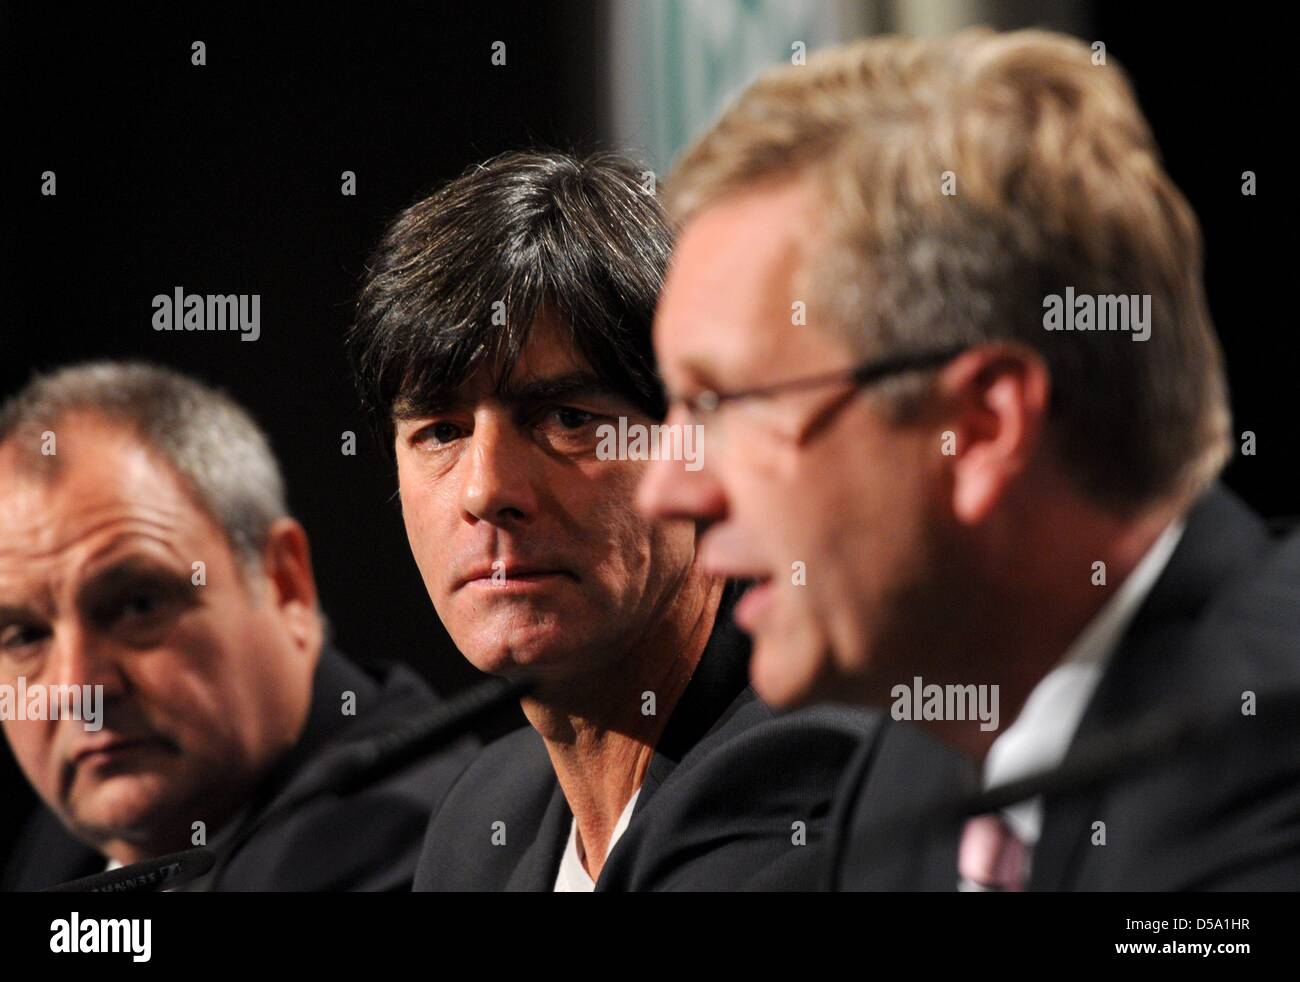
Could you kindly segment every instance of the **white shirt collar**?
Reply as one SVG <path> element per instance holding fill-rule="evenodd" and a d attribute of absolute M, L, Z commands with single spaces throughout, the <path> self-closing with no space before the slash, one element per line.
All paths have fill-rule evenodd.
<path fill-rule="evenodd" d="M 571 823 L 570 833 L 552 892 L 593 892 L 595 888 L 594 882 L 586 871 L 579 852 L 579 834 L 575 818 Z M 606 853 L 607 858 L 628 826 L 640 791 L 639 787 L 633 794 L 625 806 L 613 830 Z"/>
<path fill-rule="evenodd" d="M 1163 572 L 1184 531 L 1185 522 L 1180 518 L 1169 524 L 1125 580 L 1081 632 L 1054 668 L 1034 687 L 1012 726 L 994 741 L 985 760 L 983 776 L 985 787 L 1000 785 L 1059 764 L 1063 760 L 1087 706 L 1116 647 Z M 1008 808 L 1003 815 L 1019 838 L 1032 848 L 1041 832 L 1042 801 L 1036 798 Z"/>

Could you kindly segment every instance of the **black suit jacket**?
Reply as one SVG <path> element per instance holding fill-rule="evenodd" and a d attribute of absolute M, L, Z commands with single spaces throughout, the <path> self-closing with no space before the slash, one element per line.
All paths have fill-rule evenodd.
<path fill-rule="evenodd" d="M 1300 690 L 1300 535 L 1279 543 L 1271 540 L 1263 523 L 1226 489 L 1215 486 L 1190 511 L 1183 536 L 1164 571 L 1124 635 L 1086 709 L 1065 760 L 1067 767 L 1092 738 L 1131 727 L 1155 715 L 1223 729 L 1209 745 L 1174 755 L 1080 791 L 1045 798 L 1041 838 L 1034 852 L 1030 888 L 1040 890 L 1300 889 L 1300 713 L 1271 693 Z M 909 843 L 897 877 L 882 884 L 873 865 L 879 854 L 865 836 L 887 816 L 884 804 L 870 794 L 870 782 L 850 773 L 842 789 L 828 851 L 832 856 L 829 881 L 844 889 L 907 888 L 954 889 L 956 881 L 957 824 L 935 825 Z M 1246 691 L 1258 697 L 1257 716 L 1240 713 Z M 932 786 L 928 799 L 939 802 L 946 792 Z"/>
<path fill-rule="evenodd" d="M 729 605 L 724 604 L 700 663 L 667 724 L 649 765 L 627 830 L 611 850 L 596 884 L 596 890 L 723 890 L 758 885 L 769 890 L 809 887 L 819 866 L 813 864 L 840 771 L 860 742 L 880 729 L 881 717 L 856 710 L 826 708 L 780 717 L 758 699 L 747 683 L 749 643 L 731 620 Z M 416 890 L 551 891 L 571 828 L 572 816 L 540 735 L 528 726 L 490 745 L 459 778 L 430 825 L 416 877 Z M 493 832 L 504 827 L 505 844 L 493 845 Z"/>
<path fill-rule="evenodd" d="M 342 793 L 332 764 L 379 740 L 396 727 L 430 713 L 438 700 L 419 678 L 401 665 L 367 671 L 331 648 L 324 649 L 316 672 L 309 718 L 296 745 L 265 780 L 234 829 L 211 839 L 219 862 L 208 888 L 220 891 L 409 890 L 428 817 L 454 779 L 477 751 L 477 741 L 470 737 L 394 773 L 382 775 Z M 104 856 L 70 836 L 50 811 L 40 806 L 25 828 L 0 882 L 5 890 L 34 890 L 103 870 Z M 356 694 L 356 715 L 342 715 L 342 694 L 348 690 Z"/>
<path fill-rule="evenodd" d="M 1281 704 L 1276 693 L 1300 691 L 1300 535 L 1276 544 L 1258 518 L 1227 491 L 1214 490 L 1193 510 L 1182 542 L 1119 647 L 1083 717 L 1072 748 L 1091 737 L 1128 724 L 1154 709 L 1206 726 L 1224 727 L 1214 743 L 1086 792 L 1046 801 L 1042 837 L 1035 851 L 1031 887 L 1046 890 L 1119 890 L 1300 889 L 1300 704 Z M 1242 714 L 1244 693 L 1257 695 L 1257 716 Z M 1093 822 L 1104 822 L 1105 845 L 1093 845 Z"/>

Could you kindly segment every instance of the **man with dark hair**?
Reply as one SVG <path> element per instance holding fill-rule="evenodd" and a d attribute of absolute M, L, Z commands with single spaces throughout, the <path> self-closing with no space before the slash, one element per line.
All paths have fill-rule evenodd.
<path fill-rule="evenodd" d="M 730 621 L 731 588 L 700 570 L 693 522 L 649 522 L 636 515 L 633 493 L 648 454 L 681 445 L 658 430 L 664 407 L 648 343 L 651 319 L 672 241 L 657 201 L 631 164 L 611 154 L 579 159 L 556 153 L 512 153 L 473 168 L 397 217 L 371 261 L 350 343 L 364 402 L 396 458 L 402 513 L 415 560 L 437 612 L 466 658 L 480 670 L 505 677 L 528 674 L 538 685 L 521 703 L 531 725 L 490 745 L 459 779 L 430 825 L 415 888 L 544 890 L 731 888 L 765 872 L 772 886 L 795 885 L 823 825 L 836 778 L 858 740 L 876 733 L 879 718 L 827 709 L 779 719 L 746 685 L 747 646 Z"/>
<path fill-rule="evenodd" d="M 362 402 L 390 450 L 396 421 L 439 405 L 481 366 L 518 361 L 534 322 L 548 305 L 590 371 L 649 416 L 662 419 L 665 409 L 648 333 L 672 238 L 655 196 L 643 190 L 631 165 L 610 154 L 592 156 L 582 163 L 557 154 L 511 153 L 481 164 L 398 215 L 371 259 L 350 341 Z"/>
<path fill-rule="evenodd" d="M 436 709 L 434 694 L 406 668 L 355 665 L 331 645 L 317 598 L 306 531 L 289 514 L 280 470 L 264 435 L 244 410 L 222 393 L 172 371 L 144 364 L 103 362 L 69 367 L 36 379 L 0 407 L 0 706 L 4 733 L 22 770 L 44 802 L 27 825 L 0 881 L 5 889 L 26 891 L 201 845 L 216 853 L 215 869 L 188 888 L 215 890 L 409 890 L 427 816 L 474 750 L 472 739 L 387 772 L 366 763 L 393 735 Z"/>

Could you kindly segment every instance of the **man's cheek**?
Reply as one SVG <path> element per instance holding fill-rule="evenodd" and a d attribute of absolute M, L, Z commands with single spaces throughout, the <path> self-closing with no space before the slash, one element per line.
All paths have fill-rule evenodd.
<path fill-rule="evenodd" d="M 436 605 L 447 600 L 452 595 L 451 566 L 446 549 L 438 547 L 437 540 L 431 533 L 421 534 L 408 529 L 408 540 L 412 555 L 430 600 Z"/>
<path fill-rule="evenodd" d="M 218 746 L 227 741 L 226 734 L 239 728 L 241 719 L 247 714 L 249 686 L 256 681 L 255 673 L 226 661 L 218 678 L 196 670 L 194 666 L 176 666 L 170 678 L 156 679 L 137 690 L 132 710 L 151 732 L 177 746 L 183 757 L 205 747 Z"/>
<path fill-rule="evenodd" d="M 51 789 L 57 785 L 58 771 L 56 756 L 54 752 L 55 726 L 48 722 L 27 720 L 21 721 L 11 720 L 4 723 L 4 732 L 12 753 L 29 784 L 39 789 Z"/>

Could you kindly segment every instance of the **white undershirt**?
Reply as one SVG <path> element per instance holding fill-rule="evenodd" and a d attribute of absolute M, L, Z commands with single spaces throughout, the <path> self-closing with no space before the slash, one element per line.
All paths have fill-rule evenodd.
<path fill-rule="evenodd" d="M 579 833 L 575 818 L 571 823 L 570 833 L 553 888 L 553 892 L 594 892 L 595 884 L 584 867 L 580 852 Z M 606 852 L 607 857 L 612 852 L 615 845 L 628 826 L 640 791 L 639 787 L 633 794 L 625 806 L 613 830 Z"/>
<path fill-rule="evenodd" d="M 1034 687 L 1012 726 L 994 741 L 985 760 L 982 779 L 985 787 L 1004 784 L 1062 763 L 1086 708 L 1116 647 L 1163 572 L 1183 533 L 1185 522 L 1179 518 L 1167 526 L 1123 583 L 1094 616 L 1053 669 Z M 1016 835 L 1031 851 L 1041 835 L 1042 797 L 1014 804 L 1001 813 Z"/>

